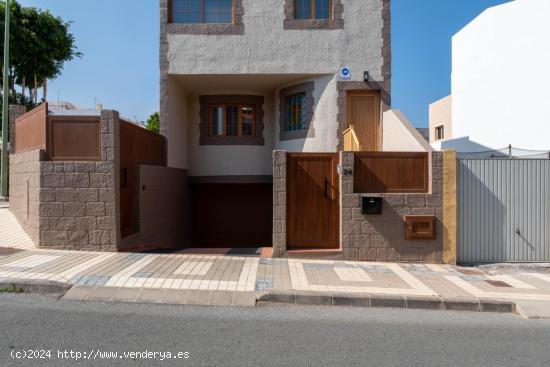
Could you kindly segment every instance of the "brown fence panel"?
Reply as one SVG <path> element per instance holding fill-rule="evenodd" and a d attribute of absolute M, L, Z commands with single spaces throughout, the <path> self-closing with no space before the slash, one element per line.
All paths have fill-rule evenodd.
<path fill-rule="evenodd" d="M 138 203 L 139 191 L 137 173 L 138 175 L 138 164 L 159 165 L 166 166 L 166 145 L 164 137 L 149 131 L 126 121 L 120 120 L 120 192 L 121 214 L 121 226 L 122 238 L 139 231 L 139 212 Z"/>
<path fill-rule="evenodd" d="M 47 108 L 47 103 L 43 103 L 43 104 L 16 119 L 15 128 L 15 152 L 17 153 L 28 150 L 37 149 L 46 149 L 46 125 L 48 106 Z"/>
<path fill-rule="evenodd" d="M 361 152 L 355 154 L 354 175 L 354 192 L 359 193 L 424 193 L 428 192 L 429 186 L 429 164 L 428 153 L 422 152 Z"/>
<path fill-rule="evenodd" d="M 49 159 L 54 160 L 96 161 L 101 159 L 100 146 L 101 129 L 100 124 L 100 118 L 97 116 L 50 116 L 48 119 L 48 133 L 47 152 Z"/>

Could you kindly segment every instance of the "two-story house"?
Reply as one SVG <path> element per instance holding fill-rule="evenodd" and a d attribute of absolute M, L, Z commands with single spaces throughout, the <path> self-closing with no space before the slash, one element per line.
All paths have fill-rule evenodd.
<path fill-rule="evenodd" d="M 343 133 L 351 123 L 366 150 L 382 150 L 381 113 L 389 109 L 391 81 L 390 18 L 390 0 L 161 0 L 161 40 L 160 44 L 161 90 L 161 131 L 168 141 L 168 165 L 187 170 L 191 193 L 194 242 L 196 246 L 212 246 L 269 244 L 271 239 L 272 175 L 272 152 L 277 149 L 292 152 L 335 152 L 343 149 Z"/>

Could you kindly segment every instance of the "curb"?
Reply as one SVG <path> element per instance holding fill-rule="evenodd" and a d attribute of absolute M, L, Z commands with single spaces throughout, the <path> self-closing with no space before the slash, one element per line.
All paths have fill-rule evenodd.
<path fill-rule="evenodd" d="M 31 293 L 47 295 L 54 295 L 59 296 L 63 294 L 73 286 L 70 284 L 61 282 L 44 280 L 34 280 L 14 279 L 12 280 L 0 280 L 0 290 L 6 290 L 18 293 Z"/>
<path fill-rule="evenodd" d="M 376 308 L 417 309 L 429 310 L 483 312 L 512 313 L 516 313 L 516 303 L 512 301 L 499 299 L 475 298 L 448 298 L 433 296 L 378 295 L 372 294 L 360 294 L 321 292 L 283 291 L 269 291 L 258 296 L 257 303 L 272 303 L 306 305 L 333 306 L 344 306 L 353 307 Z"/>

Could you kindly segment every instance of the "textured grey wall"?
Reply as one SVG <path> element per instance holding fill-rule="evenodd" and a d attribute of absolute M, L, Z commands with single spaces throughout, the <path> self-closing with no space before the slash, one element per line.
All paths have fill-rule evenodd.
<path fill-rule="evenodd" d="M 35 150 L 12 155 L 10 161 L 10 209 L 27 231 L 37 246 L 50 248 L 107 251 L 115 251 L 120 239 L 120 215 L 118 186 L 118 159 L 119 123 L 118 112 L 104 109 L 101 113 L 101 162 L 61 161 L 45 161 L 43 151 Z"/>

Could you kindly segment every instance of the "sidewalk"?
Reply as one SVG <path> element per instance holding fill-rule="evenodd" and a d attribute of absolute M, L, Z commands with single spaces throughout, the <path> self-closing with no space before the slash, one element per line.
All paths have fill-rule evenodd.
<path fill-rule="evenodd" d="M 0 209 L 0 283 L 35 282 L 56 282 L 73 286 L 63 297 L 75 300 L 103 300 L 192 304 L 254 306 L 257 301 L 310 304 L 385 307 L 445 309 L 455 309 L 477 311 L 513 311 L 514 303 L 526 301 L 540 309 L 550 309 L 550 273 L 522 273 L 491 275 L 477 269 L 444 265 L 381 263 L 263 258 L 252 256 L 223 256 L 191 254 L 108 253 L 45 250 L 33 249 L 30 240 L 19 227 L 7 209 Z"/>

